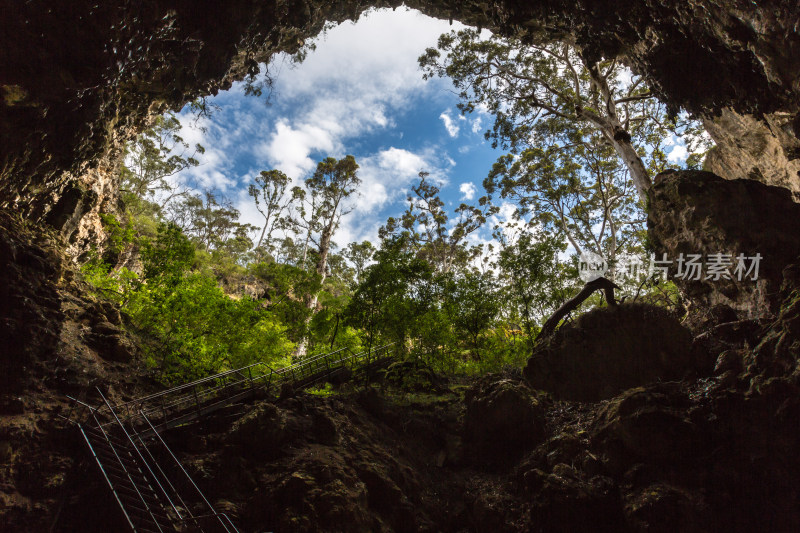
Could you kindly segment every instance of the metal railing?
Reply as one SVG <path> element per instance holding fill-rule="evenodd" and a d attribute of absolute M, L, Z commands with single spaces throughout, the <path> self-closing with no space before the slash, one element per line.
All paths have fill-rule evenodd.
<path fill-rule="evenodd" d="M 111 405 L 98 390 L 108 410 L 114 418 L 115 425 L 110 426 L 98 417 L 99 409 L 80 402 L 90 413 L 89 419 L 94 421 L 94 425 L 77 424 L 82 435 L 123 513 L 124 517 L 132 531 L 157 531 L 161 532 L 182 530 L 181 525 L 192 524 L 190 531 L 229 533 L 239 533 L 226 513 L 217 512 L 168 446 L 156 429 L 152 426 L 144 413 L 139 413 L 151 428 L 150 446 L 140 433 L 129 432 Z M 196 517 L 192 512 L 191 502 L 179 490 L 179 479 L 169 474 L 164 464 L 159 462 L 150 447 L 153 443 L 162 448 L 162 455 L 168 456 L 184 485 L 192 488 L 195 501 L 203 504 L 204 513 Z M 168 515 L 167 510 L 172 511 L 172 518 Z"/>
<path fill-rule="evenodd" d="M 98 388 L 102 401 L 97 408 L 75 398 L 66 419 L 78 425 L 83 436 L 133 531 L 137 531 L 137 520 L 141 521 L 143 512 L 153 518 L 146 526 L 161 531 L 166 515 L 151 508 L 155 497 L 162 508 L 171 510 L 178 524 L 192 524 L 192 530 L 234 533 L 238 531 L 227 515 L 216 511 L 160 435 L 159 431 L 183 424 L 263 391 L 268 394 L 278 392 L 287 384 L 296 390 L 309 387 L 345 369 L 354 373 L 360 370 L 367 371 L 394 358 L 393 343 L 355 353 L 348 348 L 310 357 L 276 370 L 263 363 L 257 363 L 221 373 L 115 405 L 111 404 Z M 148 446 L 148 442 L 159 447 L 186 486 L 190 487 L 196 501 L 201 501 L 206 512 L 199 516 L 193 516 L 185 498 L 181 495 L 175 476 L 170 476 Z M 126 461 L 137 466 L 152 491 L 145 494 L 141 488 L 142 478 L 126 473 Z M 72 420 L 74 409 L 88 410 L 91 426 L 84 427 L 80 421 Z M 121 479 L 107 473 L 109 467 L 125 472 L 131 486 L 120 487 Z M 97 445 L 113 450 L 113 457 L 107 449 L 105 460 L 96 450 Z M 92 438 L 99 439 L 101 434 L 106 441 L 93 444 Z M 135 520 L 130 505 L 139 512 Z M 117 433 L 118 440 L 112 439 L 110 433 Z M 118 447 L 128 456 L 120 457 Z"/>
<path fill-rule="evenodd" d="M 138 430 L 148 430 L 137 417 L 140 412 L 145 413 L 155 428 L 161 430 L 188 422 L 215 411 L 232 403 L 251 396 L 261 391 L 268 395 L 277 396 L 284 385 L 288 383 L 295 389 L 312 386 L 343 367 L 353 370 L 364 364 L 371 364 L 388 353 L 393 343 L 355 353 L 347 347 L 328 353 L 311 356 L 286 367 L 275 369 L 262 362 L 227 371 L 122 403 L 113 406 L 123 420 L 138 426 Z"/>

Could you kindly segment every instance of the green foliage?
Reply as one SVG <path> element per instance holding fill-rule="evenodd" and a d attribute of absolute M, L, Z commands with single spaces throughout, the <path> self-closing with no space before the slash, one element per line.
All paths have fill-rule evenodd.
<path fill-rule="evenodd" d="M 118 270 L 113 270 L 111 266 L 105 262 L 95 253 L 91 259 L 82 265 L 81 270 L 83 276 L 86 281 L 95 287 L 103 296 L 116 303 L 124 306 L 127 302 L 130 294 L 139 287 L 140 283 L 137 275 L 124 267 Z"/>
<path fill-rule="evenodd" d="M 314 272 L 308 272 L 293 265 L 278 263 L 258 263 L 249 266 L 249 272 L 257 278 L 263 280 L 269 288 L 264 302 L 270 312 L 286 327 L 287 336 L 295 342 L 300 342 L 307 334 L 307 323 L 312 313 L 304 299 L 309 295 L 318 292 L 321 286 L 321 278 Z"/>
<path fill-rule="evenodd" d="M 499 265 L 504 286 L 502 293 L 505 297 L 506 309 L 512 311 L 509 322 L 514 323 L 518 316 L 527 339 L 531 342 L 538 332 L 537 325 L 542 323 L 549 315 L 569 297 L 577 275 L 577 271 L 571 271 L 558 260 L 558 255 L 566 249 L 566 245 L 552 235 L 546 234 L 533 235 L 529 233 L 522 233 L 514 243 L 506 243 L 499 253 Z"/>
<path fill-rule="evenodd" d="M 359 285 L 345 311 L 345 316 L 349 324 L 364 329 L 371 343 L 378 338 L 404 343 L 420 322 L 425 314 L 433 304 L 433 299 L 431 294 L 433 273 L 431 266 L 426 262 L 407 250 L 404 236 L 384 242 L 383 248 L 375 254 L 376 263 L 365 269 L 364 281 Z"/>
<path fill-rule="evenodd" d="M 439 282 L 444 285 L 444 306 L 456 334 L 463 338 L 467 338 L 470 347 L 475 358 L 480 360 L 485 338 L 484 333 L 493 326 L 500 312 L 499 285 L 491 274 L 469 271 L 458 277 L 448 276 Z"/>
<path fill-rule="evenodd" d="M 100 216 L 107 238 L 105 244 L 108 255 L 117 256 L 129 244 L 133 242 L 135 235 L 135 231 L 131 223 L 123 225 L 114 214 L 101 214 Z"/>
<path fill-rule="evenodd" d="M 190 274 L 173 280 L 172 284 L 145 284 L 132 298 L 126 309 L 135 327 L 147 333 L 151 340 L 146 347 L 149 362 L 158 370 L 162 380 L 168 383 L 178 383 L 231 368 L 236 368 L 261 361 L 268 362 L 290 353 L 294 346 L 285 336 L 285 328 L 257 302 L 245 297 L 235 301 L 224 294 L 214 279 L 196 274 Z"/>
<path fill-rule="evenodd" d="M 157 237 L 153 240 L 146 239 L 142 242 L 141 255 L 144 268 L 144 277 L 152 282 L 173 283 L 190 267 L 194 260 L 195 254 L 195 248 L 178 226 L 172 223 L 166 223 L 159 226 L 157 232 Z"/>

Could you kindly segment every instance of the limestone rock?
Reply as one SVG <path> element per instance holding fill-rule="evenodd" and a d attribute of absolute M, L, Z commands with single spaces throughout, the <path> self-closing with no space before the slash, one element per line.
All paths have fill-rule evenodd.
<path fill-rule="evenodd" d="M 778 293 L 784 267 L 796 261 L 800 253 L 800 205 L 794 202 L 789 190 L 765 185 L 753 180 L 725 180 L 709 172 L 693 171 L 672 171 L 658 175 L 650 192 L 648 215 L 648 235 L 659 259 L 666 253 L 668 260 L 673 261 L 670 274 L 673 279 L 677 272 L 677 261 L 681 254 L 702 254 L 704 267 L 699 280 L 674 279 L 695 305 L 705 309 L 721 304 L 729 306 L 739 314 L 739 318 L 759 318 L 775 312 L 779 303 Z M 709 254 L 731 255 L 730 279 L 709 277 L 705 267 Z M 754 272 L 740 280 L 733 274 L 739 253 L 749 257 L 761 256 L 757 279 L 753 281 Z"/>
<path fill-rule="evenodd" d="M 702 361 L 695 361 L 692 356 L 690 333 L 663 308 L 640 304 L 622 304 L 615 307 L 595 309 L 579 317 L 574 323 L 563 326 L 548 340 L 538 344 L 524 371 L 525 377 L 534 388 L 545 390 L 560 399 L 594 401 L 610 398 L 626 389 L 658 380 L 677 380 L 702 365 Z"/>
<path fill-rule="evenodd" d="M 767 185 L 783 187 L 792 191 L 796 200 L 800 200 L 800 142 L 795 135 L 789 122 L 792 117 L 787 114 L 767 114 L 762 122 L 751 115 L 741 115 L 727 108 L 717 117 L 703 121 L 706 130 L 717 145 L 708 153 L 703 168 L 725 179 L 754 179 Z"/>
<path fill-rule="evenodd" d="M 466 412 L 464 422 L 464 434 L 466 442 L 471 446 L 479 460 L 492 461 L 502 460 L 525 449 L 533 447 L 544 438 L 544 409 L 531 390 L 523 384 L 507 379 L 491 382 L 481 381 L 468 390 L 465 396 Z"/>

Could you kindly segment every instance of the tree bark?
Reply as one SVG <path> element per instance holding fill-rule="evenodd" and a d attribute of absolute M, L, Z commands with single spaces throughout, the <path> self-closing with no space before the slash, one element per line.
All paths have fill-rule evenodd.
<path fill-rule="evenodd" d="M 621 157 L 629 171 L 633 182 L 641 199 L 646 200 L 648 191 L 652 185 L 649 174 L 641 158 L 630 141 L 630 135 L 620 127 L 613 132 L 607 132 L 607 136 L 618 155 Z"/>

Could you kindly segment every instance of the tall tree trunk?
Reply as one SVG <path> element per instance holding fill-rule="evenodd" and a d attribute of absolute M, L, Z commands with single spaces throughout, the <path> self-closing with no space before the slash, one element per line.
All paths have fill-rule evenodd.
<path fill-rule="evenodd" d="M 329 253 L 330 244 L 333 231 L 333 222 L 331 222 L 323 230 L 320 241 L 319 256 L 316 268 L 317 273 L 322 277 L 322 281 L 324 281 L 326 276 L 327 261 Z"/>
<path fill-rule="evenodd" d="M 265 235 L 268 224 L 268 220 L 267 220 L 262 230 L 262 232 L 258 241 L 258 242 L 255 247 L 256 248 L 260 247 L 261 244 Z"/>
<path fill-rule="evenodd" d="M 625 164 L 629 171 L 633 182 L 641 199 L 646 201 L 647 193 L 652 183 L 644 163 L 632 144 L 630 133 L 623 127 L 617 112 L 615 99 L 605 77 L 600 74 L 597 64 L 584 63 L 590 75 L 591 80 L 598 90 L 602 99 L 606 112 L 604 117 L 584 108 L 579 111 L 580 115 L 597 125 Z"/>
<path fill-rule="evenodd" d="M 303 250 L 303 252 L 301 266 L 302 269 L 305 270 L 307 257 L 308 244 L 310 239 L 311 232 L 311 228 L 310 225 L 305 239 Z"/>
<path fill-rule="evenodd" d="M 333 219 L 324 229 L 321 236 L 320 241 L 319 258 L 316 267 L 316 271 L 321 277 L 320 283 L 324 282 L 326 278 L 327 261 L 333 229 Z M 308 300 L 308 307 L 312 312 L 306 320 L 306 324 L 310 323 L 314 310 L 317 306 L 319 293 L 318 291 Z M 307 352 L 307 337 L 304 337 L 300 342 L 294 356 L 300 358 L 304 357 Z M 304 248 L 304 258 L 303 263 L 305 264 L 306 251 Z"/>
<path fill-rule="evenodd" d="M 633 182 L 636 188 L 640 199 L 646 200 L 648 191 L 652 184 L 649 174 L 641 158 L 630 141 L 630 134 L 620 127 L 616 127 L 613 132 L 606 132 L 606 136 L 609 140 L 617 153 L 624 162 L 630 173 Z"/>

